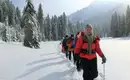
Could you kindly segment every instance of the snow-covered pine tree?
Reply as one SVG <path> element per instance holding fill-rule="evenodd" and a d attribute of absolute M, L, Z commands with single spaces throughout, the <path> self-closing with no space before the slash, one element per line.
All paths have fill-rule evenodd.
<path fill-rule="evenodd" d="M 15 24 L 16 28 L 15 26 L 16 31 L 16 35 L 17 41 L 20 41 L 21 43 L 22 39 L 20 38 L 22 34 L 21 33 L 22 29 L 21 31 L 21 24 L 20 26 L 21 22 L 21 12 L 19 8 L 17 6 L 16 10 L 15 17 L 16 26 Z"/>
<path fill-rule="evenodd" d="M 111 33 L 112 37 L 117 37 L 118 33 L 118 14 L 116 12 L 112 15 L 111 24 L 111 32 L 112 34 Z"/>
<path fill-rule="evenodd" d="M 67 16 L 66 16 L 65 12 L 63 12 L 62 19 L 62 23 L 63 31 L 63 35 L 61 36 L 66 36 L 64 35 L 68 34 L 67 28 L 68 28 L 67 24 L 68 24 L 67 20 Z"/>
<path fill-rule="evenodd" d="M 54 17 L 52 16 L 51 20 L 52 32 L 52 40 L 54 40 L 54 33 L 55 35 L 54 30 Z"/>
<path fill-rule="evenodd" d="M 114 24 L 113 26 L 114 22 L 114 15 L 112 15 L 111 18 L 111 23 L 110 32 L 110 36 L 113 37 L 114 33 L 114 26 L 113 28 Z"/>
<path fill-rule="evenodd" d="M 127 30 L 126 27 L 126 16 L 124 15 L 122 15 L 121 20 L 121 25 L 120 23 L 121 29 L 121 34 L 124 38 L 126 35 Z"/>
<path fill-rule="evenodd" d="M 3 18 L 3 10 L 1 4 L 0 6 L 0 22 L 2 22 Z"/>
<path fill-rule="evenodd" d="M 46 18 L 48 17 L 45 17 L 44 22 L 43 26 L 44 24 L 44 29 L 45 33 L 44 31 L 45 37 L 45 41 L 49 40 L 48 39 L 47 32 L 47 19 Z"/>
<path fill-rule="evenodd" d="M 15 7 L 10 1 L 8 2 L 7 2 L 9 10 L 8 14 L 8 18 L 9 22 L 8 20 L 9 26 L 11 26 L 15 27 Z"/>
<path fill-rule="evenodd" d="M 63 36 L 63 31 L 64 33 L 63 28 L 62 23 L 63 25 L 62 21 L 63 23 L 62 18 L 62 16 L 59 16 L 58 19 L 58 27 L 57 25 L 58 29 L 58 40 L 61 40 Z"/>
<path fill-rule="evenodd" d="M 72 23 L 70 22 L 68 22 L 68 27 L 67 31 L 68 29 L 68 33 L 70 36 L 73 32 L 74 34 L 74 28 Z"/>
<path fill-rule="evenodd" d="M 21 25 L 24 29 L 25 36 L 24 39 L 24 46 L 29 47 L 30 47 L 33 48 L 31 47 L 38 48 L 39 46 L 39 45 L 38 41 L 40 28 L 38 25 L 38 23 L 36 15 L 36 10 L 35 12 L 34 7 L 31 0 L 27 0 L 27 3 L 25 8 L 23 12 L 22 21 Z"/>
<path fill-rule="evenodd" d="M 9 1 L 3 0 L 1 4 L 3 17 L 2 16 L 2 21 L 4 24 L 6 19 L 7 19 L 9 11 Z"/>
<path fill-rule="evenodd" d="M 0 23 L 0 36 L 3 41 L 7 42 L 7 38 L 5 25 L 2 23 Z"/>
<path fill-rule="evenodd" d="M 101 35 L 101 30 L 99 26 L 97 25 L 96 24 L 94 28 L 93 26 L 93 33 L 97 35 Z"/>
<path fill-rule="evenodd" d="M 129 5 L 128 5 L 126 13 L 126 19 L 127 31 L 127 36 L 130 36 L 130 9 Z"/>
<path fill-rule="evenodd" d="M 1 22 L 5 24 L 1 25 L 3 26 L 1 34 L 3 42 L 4 41 L 8 41 L 8 37 L 7 32 L 8 30 L 6 29 L 10 28 L 8 26 L 8 20 L 9 6 L 9 1 L 3 0 L 0 2 L 1 10 L 2 11 L 0 11 L 2 15 L 1 16 Z"/>
<path fill-rule="evenodd" d="M 80 31 L 81 30 L 81 26 L 79 21 L 77 21 L 76 26 L 76 32 Z"/>
<path fill-rule="evenodd" d="M 45 41 L 45 27 L 43 21 L 44 23 L 43 19 L 44 21 L 43 16 L 43 11 L 42 6 L 43 5 L 39 4 L 38 13 L 37 12 L 37 17 L 40 27 L 41 39 L 43 41 Z"/>
<path fill-rule="evenodd" d="M 121 26 L 122 28 L 121 23 L 121 17 L 122 16 L 118 15 L 118 33 L 117 37 L 122 37 L 121 30 L 122 32 Z"/>
<path fill-rule="evenodd" d="M 7 41 L 6 36 L 6 30 L 2 23 L 0 23 L 0 37 L 3 41 Z M 4 17 L 2 16 L 4 16 L 3 13 L 3 7 L 2 6 L 3 2 L 4 1 L 0 0 L 0 22 L 2 22 Z M 4 28 L 4 29 L 3 30 L 3 28 Z"/>
<path fill-rule="evenodd" d="M 118 36 L 119 32 L 119 24 L 118 26 L 119 22 L 118 18 L 119 20 L 118 15 L 116 11 L 114 14 L 114 21 L 115 19 L 114 24 L 114 30 L 115 28 L 114 35 L 115 33 L 114 37 L 120 37 Z"/>
<path fill-rule="evenodd" d="M 68 24 L 67 26 L 68 21 L 67 23 L 67 18 L 64 12 L 63 15 L 59 16 L 58 19 L 58 24 L 57 22 L 58 27 L 57 25 L 58 31 L 58 40 L 64 39 L 63 38 L 64 36 L 68 34 L 67 28 Z"/>
<path fill-rule="evenodd" d="M 15 20 L 16 24 L 20 24 L 21 22 L 21 12 L 19 8 L 17 6 L 16 10 L 15 17 L 16 22 Z"/>
<path fill-rule="evenodd" d="M 57 15 L 53 16 L 51 20 L 52 30 L 52 40 L 57 40 L 58 38 L 57 23 L 57 16 L 55 16 Z"/>
<path fill-rule="evenodd" d="M 46 36 L 47 40 L 50 40 L 48 41 L 52 40 L 52 29 L 51 20 L 49 16 L 49 13 L 46 18 L 46 34 L 47 32 Z"/>
<path fill-rule="evenodd" d="M 54 40 L 58 40 L 58 28 L 57 30 L 58 23 L 58 19 L 56 15 L 54 15 L 54 35 L 52 36 L 56 36 L 54 38 Z"/>

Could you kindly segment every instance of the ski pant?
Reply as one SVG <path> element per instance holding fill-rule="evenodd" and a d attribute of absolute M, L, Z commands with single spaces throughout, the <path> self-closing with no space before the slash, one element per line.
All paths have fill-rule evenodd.
<path fill-rule="evenodd" d="M 68 54 L 69 60 L 71 60 L 71 51 L 69 51 Z"/>
<path fill-rule="evenodd" d="M 69 47 L 65 46 L 64 47 L 66 58 L 68 57 L 68 48 Z"/>
<path fill-rule="evenodd" d="M 66 54 L 66 58 L 68 58 L 68 51 L 66 51 L 65 54 Z"/>
<path fill-rule="evenodd" d="M 77 71 L 81 71 L 82 67 L 81 59 L 79 55 L 80 54 L 75 54 L 75 63 L 77 70 Z"/>
<path fill-rule="evenodd" d="M 79 60 L 76 60 L 76 63 L 77 71 L 79 71 L 83 68 L 82 67 L 81 59 L 77 59 Z"/>
<path fill-rule="evenodd" d="M 76 59 L 76 56 L 73 50 L 72 54 L 73 52 L 73 59 L 75 65 L 77 61 Z"/>
<path fill-rule="evenodd" d="M 83 73 L 83 80 L 94 80 L 94 77 L 95 79 L 98 75 L 97 66 L 97 58 L 91 59 L 93 60 L 87 60 L 89 59 L 82 58 L 81 63 L 82 61 Z"/>

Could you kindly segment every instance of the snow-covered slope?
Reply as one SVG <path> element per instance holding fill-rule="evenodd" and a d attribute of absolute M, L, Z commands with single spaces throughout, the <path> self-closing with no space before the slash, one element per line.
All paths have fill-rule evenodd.
<path fill-rule="evenodd" d="M 115 14 L 115 11 L 119 14 L 121 15 L 126 14 L 126 10 L 127 6 L 129 3 L 124 2 L 126 1 L 122 2 L 124 1 L 114 0 L 95 0 L 94 2 L 89 5 L 89 6 L 82 9 L 78 11 L 73 13 L 68 17 L 71 22 L 76 23 L 78 21 L 85 22 L 83 23 L 89 24 L 87 23 L 94 25 L 100 25 L 102 27 L 110 27 L 111 17 L 114 12 Z"/>
<path fill-rule="evenodd" d="M 5 43 L 1 41 L 0 42 L 0 51 L 1 49 L 0 56 L 0 80 L 82 80 L 81 76 L 79 73 L 75 72 L 73 72 L 75 69 L 73 64 L 66 59 L 63 53 L 60 53 L 60 51 L 59 42 L 47 42 L 41 43 L 41 49 L 32 49 L 23 47 L 21 43 Z M 106 69 L 106 80 L 130 80 L 130 56 L 130 48 L 129 50 L 130 44 L 130 39 L 114 39 L 108 38 L 110 39 L 104 39 L 100 41 L 103 51 L 107 58 Z M 99 66 L 98 64 L 99 72 L 101 73 L 103 72 L 102 67 L 103 69 L 103 65 L 101 64 L 101 60 L 99 57 L 98 60 Z"/>
<path fill-rule="evenodd" d="M 63 56 L 65 55 L 61 53 L 60 54 L 58 50 L 59 46 L 58 43 L 60 42 L 50 42 L 42 43 L 41 45 L 41 49 L 33 49 L 22 47 L 22 44 L 20 43 L 8 43 L 0 42 L 0 50 L 1 48 L 0 57 L 0 65 L 1 63 L 0 70 L 0 80 L 69 80 L 73 77 L 71 77 L 73 74 L 69 72 L 73 72 L 74 70 L 73 65 Z"/>

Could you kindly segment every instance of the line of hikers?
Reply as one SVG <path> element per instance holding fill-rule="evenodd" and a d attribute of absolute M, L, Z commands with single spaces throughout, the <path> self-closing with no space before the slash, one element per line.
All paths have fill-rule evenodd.
<path fill-rule="evenodd" d="M 98 36 L 94 35 L 92 25 L 88 24 L 87 24 L 85 29 L 86 30 L 77 32 L 76 36 L 74 37 L 73 33 L 70 37 L 67 35 L 65 36 L 62 42 L 62 52 L 64 52 L 65 53 L 67 58 L 69 58 L 70 61 L 71 59 L 71 54 L 73 54 L 73 59 L 75 66 L 76 64 L 77 70 L 78 71 L 80 71 L 82 68 L 83 72 L 83 79 L 86 80 L 93 80 L 98 76 L 97 63 L 97 59 L 96 52 L 102 59 L 102 63 L 106 63 L 106 58 L 103 53 L 100 47 L 99 40 L 100 42 L 100 38 Z"/>

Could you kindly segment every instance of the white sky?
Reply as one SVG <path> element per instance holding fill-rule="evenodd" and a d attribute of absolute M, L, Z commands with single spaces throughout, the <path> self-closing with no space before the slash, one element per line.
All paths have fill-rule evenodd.
<path fill-rule="evenodd" d="M 45 15 L 49 13 L 51 15 L 55 15 L 53 14 L 60 15 L 64 12 L 68 15 L 69 15 L 74 12 L 76 12 L 76 11 L 88 6 L 90 3 L 94 1 L 95 0 L 33 0 L 33 4 L 34 4 L 37 10 L 39 3 L 42 3 L 44 12 Z M 25 4 L 25 0 L 11 0 L 15 5 L 20 7 L 22 10 Z"/>
<path fill-rule="evenodd" d="M 41 3 L 43 7 L 44 15 L 50 14 L 51 15 L 55 15 L 53 14 L 60 15 L 64 12 L 68 15 L 69 15 L 74 12 L 76 12 L 76 11 L 88 6 L 89 4 L 95 1 L 116 1 L 121 2 L 130 3 L 130 0 L 33 0 L 33 4 L 34 4 L 36 9 L 38 9 L 38 5 Z M 25 1 L 27 0 L 11 0 L 13 3 L 14 4 L 17 6 L 19 6 L 22 10 L 25 5 Z"/>

